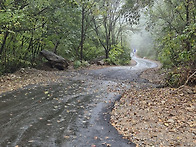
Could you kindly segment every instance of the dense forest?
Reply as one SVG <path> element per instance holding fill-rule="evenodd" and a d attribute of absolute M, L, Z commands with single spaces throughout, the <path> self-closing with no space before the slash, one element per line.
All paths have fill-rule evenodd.
<path fill-rule="evenodd" d="M 147 19 L 146 28 L 153 36 L 155 53 L 158 59 L 163 63 L 163 67 L 170 69 L 168 73 L 168 83 L 170 86 L 175 85 L 180 85 L 194 82 L 196 62 L 196 45 L 195 41 L 196 35 L 196 0 L 40 0 L 0 0 L 0 74 L 17 71 L 20 67 L 35 67 L 44 61 L 39 55 L 41 50 L 46 49 L 64 57 L 71 62 L 77 67 L 87 63 L 99 57 L 104 57 L 106 62 L 110 64 L 128 64 L 130 59 L 130 48 L 126 41 L 128 32 L 132 31 L 134 26 L 138 25 L 141 13 L 145 14 Z"/>
<path fill-rule="evenodd" d="M 83 61 L 89 61 L 100 56 L 105 56 L 108 62 L 111 62 L 117 64 L 125 64 L 130 60 L 129 55 L 130 50 L 123 41 L 125 26 L 137 23 L 138 20 L 139 8 L 143 6 L 134 2 L 124 2 L 117 0 L 68 0 L 15 0 L 2 0 L 0 3 L 0 59 L 1 57 L 0 66 L 1 73 L 12 72 L 21 67 L 32 66 L 36 66 L 40 61 L 39 52 L 44 49 L 50 50 L 57 54 L 62 56 L 71 61 L 75 61 L 75 64 L 79 64 Z M 130 3 L 127 8 L 126 3 Z"/>

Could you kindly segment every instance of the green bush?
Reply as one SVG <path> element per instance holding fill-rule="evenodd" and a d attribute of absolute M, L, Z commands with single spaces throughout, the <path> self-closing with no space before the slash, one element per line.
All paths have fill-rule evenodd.
<path fill-rule="evenodd" d="M 12 73 L 18 70 L 18 69 L 32 66 L 32 63 L 26 60 L 19 59 L 18 57 L 10 56 L 8 61 L 8 59 L 5 61 L 0 61 L 0 75 L 4 74 L 5 73 Z"/>
<path fill-rule="evenodd" d="M 85 51 L 84 49 L 84 60 L 90 61 L 98 57 L 103 55 L 104 53 L 104 49 L 100 47 L 101 48 L 93 47 L 89 46 Z"/>
<path fill-rule="evenodd" d="M 181 34 L 176 34 L 175 31 L 171 31 L 166 34 L 165 35 L 161 40 L 159 44 L 159 58 L 162 63 L 163 63 L 163 67 L 172 70 L 168 74 L 166 79 L 169 86 L 174 87 L 178 87 L 182 85 L 186 82 L 190 75 L 194 73 L 196 65 L 196 54 L 195 50 L 196 48 L 195 39 L 192 39 L 196 37 L 195 36 L 194 30 L 196 30 L 196 24 L 185 28 L 187 29 L 185 29 Z M 190 84 L 190 85 L 194 83 L 195 79 L 192 78 L 188 84 Z"/>
<path fill-rule="evenodd" d="M 81 66 L 84 67 L 88 67 L 90 64 L 89 65 L 88 61 L 82 61 Z"/>
<path fill-rule="evenodd" d="M 89 65 L 90 64 L 86 61 L 82 61 L 82 62 L 78 60 L 76 60 L 73 65 L 75 69 L 79 68 L 80 67 L 88 67 Z"/>
<path fill-rule="evenodd" d="M 176 87 L 180 86 L 177 84 L 179 84 L 180 78 L 180 73 L 169 72 L 167 75 L 166 81 L 168 86 Z"/>
<path fill-rule="evenodd" d="M 125 65 L 129 64 L 129 63 L 131 59 L 130 54 L 130 50 L 128 48 L 122 47 L 122 46 L 118 44 L 119 45 L 114 45 L 110 51 L 109 54 L 109 58 L 105 60 L 108 64 L 119 65 Z"/>
<path fill-rule="evenodd" d="M 77 61 L 74 61 L 73 66 L 76 70 L 78 68 L 81 67 L 82 63 L 78 60 L 75 60 Z"/>
<path fill-rule="evenodd" d="M 185 84 L 191 85 L 195 85 L 196 81 L 196 76 L 190 76 L 194 74 L 195 70 L 193 67 L 185 66 L 180 66 L 182 67 L 177 67 L 170 69 L 170 70 L 167 74 L 166 81 L 166 85 L 172 87 L 178 87 Z"/>

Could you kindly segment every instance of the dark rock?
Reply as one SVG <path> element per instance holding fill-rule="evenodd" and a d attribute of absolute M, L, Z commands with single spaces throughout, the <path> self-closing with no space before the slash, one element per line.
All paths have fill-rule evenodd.
<path fill-rule="evenodd" d="M 54 53 L 50 51 L 44 50 L 43 49 L 40 53 L 41 55 L 47 59 L 49 63 L 52 68 L 56 68 L 60 70 L 62 70 L 67 69 L 69 65 L 67 61 L 62 57 L 57 55 Z"/>

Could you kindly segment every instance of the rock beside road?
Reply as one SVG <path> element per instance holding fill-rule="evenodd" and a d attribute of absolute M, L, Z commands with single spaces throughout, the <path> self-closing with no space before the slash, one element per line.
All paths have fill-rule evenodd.
<path fill-rule="evenodd" d="M 62 57 L 57 55 L 54 53 L 50 51 L 44 50 L 43 49 L 40 53 L 41 55 L 47 59 L 49 63 L 52 68 L 56 68 L 60 70 L 62 70 L 67 69 L 69 65 L 67 61 Z"/>

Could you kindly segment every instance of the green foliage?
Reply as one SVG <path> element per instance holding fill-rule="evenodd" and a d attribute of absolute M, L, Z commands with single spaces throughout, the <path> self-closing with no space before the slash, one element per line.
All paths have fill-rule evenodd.
<path fill-rule="evenodd" d="M 178 72 L 174 73 L 176 72 L 169 72 L 166 79 L 168 85 L 174 87 L 178 87 L 180 85 L 179 82 L 180 78 L 180 74 Z"/>
<path fill-rule="evenodd" d="M 75 60 L 77 61 L 74 61 L 73 66 L 76 70 L 78 68 L 81 67 L 82 63 L 78 60 Z"/>
<path fill-rule="evenodd" d="M 107 63 L 117 65 L 125 65 L 129 64 L 131 59 L 130 56 L 130 51 L 126 48 L 119 45 L 114 45 L 110 51 L 109 54 L 109 58 L 107 59 L 106 60 Z"/>
<path fill-rule="evenodd" d="M 186 83 L 186 84 L 193 85 L 195 84 L 196 80 L 195 76 L 192 74 L 195 72 L 194 68 L 188 66 L 182 67 L 184 66 L 181 66 L 177 68 L 171 68 L 173 69 L 169 71 L 166 78 L 167 85 L 173 87 L 178 87 Z"/>
<path fill-rule="evenodd" d="M 10 56 L 9 59 L 8 58 L 6 62 L 0 62 L 1 65 L 4 65 L 0 67 L 0 74 L 7 73 L 9 73 L 15 71 L 19 68 L 23 67 L 27 67 L 31 66 L 31 62 L 25 61 L 27 60 L 22 60 L 18 58 L 13 57 L 15 56 Z M 6 63 L 7 64 L 2 64 L 2 63 Z"/>
<path fill-rule="evenodd" d="M 90 61 L 100 56 L 104 55 L 104 49 L 100 47 L 98 47 L 98 48 L 94 46 L 86 48 L 86 44 L 85 46 L 84 55 L 84 60 Z"/>
<path fill-rule="evenodd" d="M 88 67 L 89 65 L 88 61 L 82 61 L 81 66 L 84 67 Z"/>
<path fill-rule="evenodd" d="M 193 63 L 195 59 L 196 55 L 195 51 L 196 47 L 194 38 L 196 37 L 195 33 L 193 31 L 189 31 L 187 34 L 187 29 L 185 29 L 182 34 L 177 34 L 176 36 L 175 32 L 171 32 L 165 35 L 165 37 L 161 39 L 160 44 L 162 47 L 161 51 L 159 53 L 159 57 L 165 67 L 173 68 L 171 67 L 178 67 L 179 65 L 183 65 L 189 63 Z M 187 27 L 190 28 L 192 29 L 190 30 L 196 30 L 195 24 L 192 26 Z M 189 43 L 191 48 L 187 50 L 187 43 Z M 170 63 L 170 64 L 167 63 L 171 62 Z"/>
<path fill-rule="evenodd" d="M 155 35 L 157 43 L 156 46 L 158 52 L 159 60 L 163 63 L 163 67 L 170 69 L 170 72 L 168 73 L 167 82 L 169 86 L 179 86 L 185 83 L 191 74 L 195 72 L 196 62 L 196 45 L 195 41 L 196 35 L 196 25 L 195 20 L 196 6 L 193 0 L 185 1 L 181 1 L 173 0 L 171 1 L 162 1 L 160 6 L 158 3 L 155 7 L 157 8 L 151 10 L 151 22 L 153 26 L 152 32 L 153 31 Z"/>
<path fill-rule="evenodd" d="M 76 60 L 75 62 L 74 60 L 73 67 L 76 69 L 80 67 L 88 67 L 89 65 L 90 64 L 86 61 L 82 61 L 82 62 L 78 60 Z"/>
<path fill-rule="evenodd" d="M 45 0 L 41 1 L 37 0 L 33 1 L 28 0 L 15 2 L 7 0 L 0 2 L 0 58 L 1 60 L 0 65 L 1 69 L 1 73 L 8 72 L 14 72 L 19 68 L 29 66 L 33 66 L 37 63 L 37 59 L 41 50 L 46 49 L 52 50 L 55 48 L 56 42 L 61 42 L 58 44 L 62 44 L 62 41 L 66 43 L 65 39 L 68 40 L 69 34 L 74 29 L 76 28 L 70 29 L 74 24 L 72 17 L 77 14 L 75 7 L 69 7 L 71 4 L 67 1 L 61 1 Z M 66 52 L 64 47 L 61 53 Z"/>
<path fill-rule="evenodd" d="M 13 72 L 22 67 L 31 66 L 35 66 L 38 61 L 40 50 L 46 49 L 54 52 L 72 61 L 75 61 L 75 67 L 85 66 L 89 65 L 85 61 L 81 63 L 75 60 L 83 61 L 84 60 L 89 61 L 96 57 L 105 55 L 108 59 L 109 52 L 112 48 L 116 48 L 111 51 L 110 56 L 111 62 L 118 64 L 127 64 L 129 54 L 124 47 L 113 47 L 120 42 L 119 35 L 120 33 L 122 41 L 122 24 L 119 26 L 119 20 L 121 16 L 121 1 L 115 0 L 115 2 L 110 0 L 108 1 L 81 0 L 77 1 L 73 0 L 31 0 L 22 0 L 18 1 L 8 0 L 4 0 L 0 2 L 0 73 Z"/>

